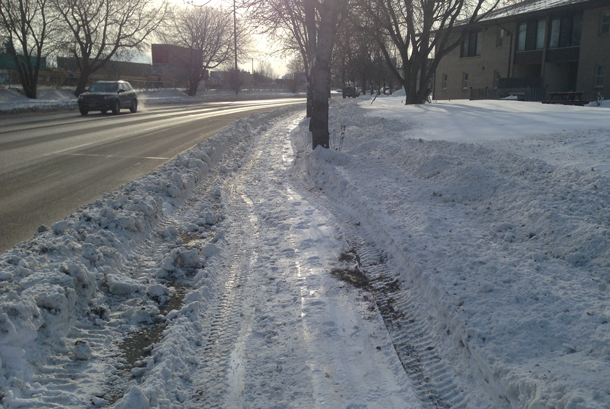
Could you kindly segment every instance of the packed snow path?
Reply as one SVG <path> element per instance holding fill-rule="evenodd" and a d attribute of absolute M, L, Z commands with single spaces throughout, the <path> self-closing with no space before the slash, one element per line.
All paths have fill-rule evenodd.
<path fill-rule="evenodd" d="M 198 396 L 185 407 L 253 408 L 311 407 L 419 407 L 380 317 L 368 310 L 369 304 L 359 298 L 359 293 L 329 274 L 330 267 L 336 264 L 341 250 L 347 243 L 329 213 L 297 192 L 287 177 L 287 168 L 292 164 L 293 156 L 290 140 L 285 137 L 301 118 L 301 112 L 291 120 L 281 122 L 259 137 L 245 165 L 233 176 L 227 178 L 222 188 L 224 213 L 231 216 L 227 223 L 227 252 L 222 256 L 227 261 L 225 294 L 216 311 L 210 339 L 201 348 L 199 369 L 190 377 L 200 392 L 190 391 L 189 396 Z"/>

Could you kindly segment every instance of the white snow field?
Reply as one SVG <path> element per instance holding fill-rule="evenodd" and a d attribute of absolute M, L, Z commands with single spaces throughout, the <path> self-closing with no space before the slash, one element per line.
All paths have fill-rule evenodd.
<path fill-rule="evenodd" d="M 150 174 L 108 194 L 0 256 L 0 394 L 3 408 L 328 408 L 610 408 L 610 273 L 609 196 L 610 112 L 607 108 L 553 106 L 515 101 L 456 101 L 404 107 L 399 94 L 395 96 L 331 101 L 331 150 L 312 149 L 302 105 L 244 118 Z"/>

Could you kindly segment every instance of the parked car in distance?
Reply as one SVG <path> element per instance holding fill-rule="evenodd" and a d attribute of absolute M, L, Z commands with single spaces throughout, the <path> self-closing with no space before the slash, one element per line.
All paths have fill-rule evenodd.
<path fill-rule="evenodd" d="M 360 96 L 360 92 L 355 88 L 353 87 L 345 87 L 342 92 L 343 99 L 344 98 L 348 97 L 352 97 L 354 98 Z"/>
<path fill-rule="evenodd" d="M 87 115 L 90 111 L 99 110 L 104 114 L 110 110 L 114 115 L 119 114 L 120 109 L 127 108 L 133 113 L 137 112 L 138 103 L 137 96 L 132 86 L 127 81 L 100 81 L 95 83 L 78 98 L 78 104 L 81 115 Z"/>
<path fill-rule="evenodd" d="M 336 89 L 337 94 L 338 93 L 341 93 L 342 91 L 342 89 Z"/>

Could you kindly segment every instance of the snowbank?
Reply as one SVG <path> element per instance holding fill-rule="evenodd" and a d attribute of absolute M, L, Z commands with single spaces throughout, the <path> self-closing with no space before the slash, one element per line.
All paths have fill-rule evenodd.
<path fill-rule="evenodd" d="M 437 332 L 432 342 L 463 378 L 482 384 L 497 407 L 540 408 L 607 408 L 610 404 L 610 224 L 607 209 L 610 196 L 609 169 L 598 164 L 610 154 L 610 118 L 606 110 L 504 101 L 461 101 L 405 107 L 399 97 L 379 97 L 375 102 L 335 101 L 331 110 L 331 150 L 309 150 L 310 140 L 305 125 L 293 137 L 299 159 L 292 174 L 321 190 L 344 213 L 349 215 L 367 237 L 386 251 L 392 267 L 424 317 L 428 317 Z"/>
<path fill-rule="evenodd" d="M 241 155 L 249 139 L 270 120 L 296 109 L 290 107 L 240 120 L 157 170 L 82 208 L 64 220 L 47 227 L 41 226 L 36 236 L 0 256 L 0 387 L 3 407 L 79 407 L 107 402 L 107 398 L 92 396 L 107 387 L 108 380 L 102 375 L 121 354 L 109 350 L 116 334 L 132 332 L 143 322 L 153 323 L 162 320 L 179 320 L 166 337 L 167 343 L 153 352 L 154 359 L 148 367 L 134 368 L 139 379 L 146 371 L 154 370 L 163 374 L 156 382 L 168 382 L 188 359 L 183 350 L 172 347 L 186 334 L 180 328 L 190 322 L 183 317 L 204 312 L 201 302 L 212 285 L 202 268 L 220 253 L 223 233 L 215 227 L 223 219 L 214 208 L 219 189 L 208 197 L 209 204 L 199 209 L 195 221 L 183 222 L 176 228 L 167 221 L 178 207 L 202 184 L 212 185 L 217 174 L 230 171 L 225 161 L 236 149 Z M 186 306 L 163 317 L 159 310 L 175 292 L 171 283 L 188 273 L 194 274 L 201 292 L 187 300 Z M 135 386 L 117 407 L 148 408 L 149 400 L 156 405 L 165 399 L 164 392 L 153 385 L 145 392 Z M 155 238 L 170 241 L 160 259 L 149 265 L 136 261 L 136 253 L 150 256 L 140 248 Z M 65 371 L 70 379 L 84 371 L 90 376 L 82 384 L 58 386 Z M 197 235 L 202 246 L 174 245 L 178 238 L 192 233 Z M 241 163 L 232 159 L 230 166 L 237 168 Z"/>

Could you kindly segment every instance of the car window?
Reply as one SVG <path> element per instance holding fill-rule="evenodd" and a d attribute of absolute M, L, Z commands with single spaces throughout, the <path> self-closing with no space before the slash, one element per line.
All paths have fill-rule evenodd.
<path fill-rule="evenodd" d="M 118 88 L 118 84 L 114 83 L 94 83 L 89 89 L 90 92 L 116 92 Z"/>
<path fill-rule="evenodd" d="M 127 91 L 131 91 L 133 89 L 129 83 L 124 83 L 124 86 Z"/>

